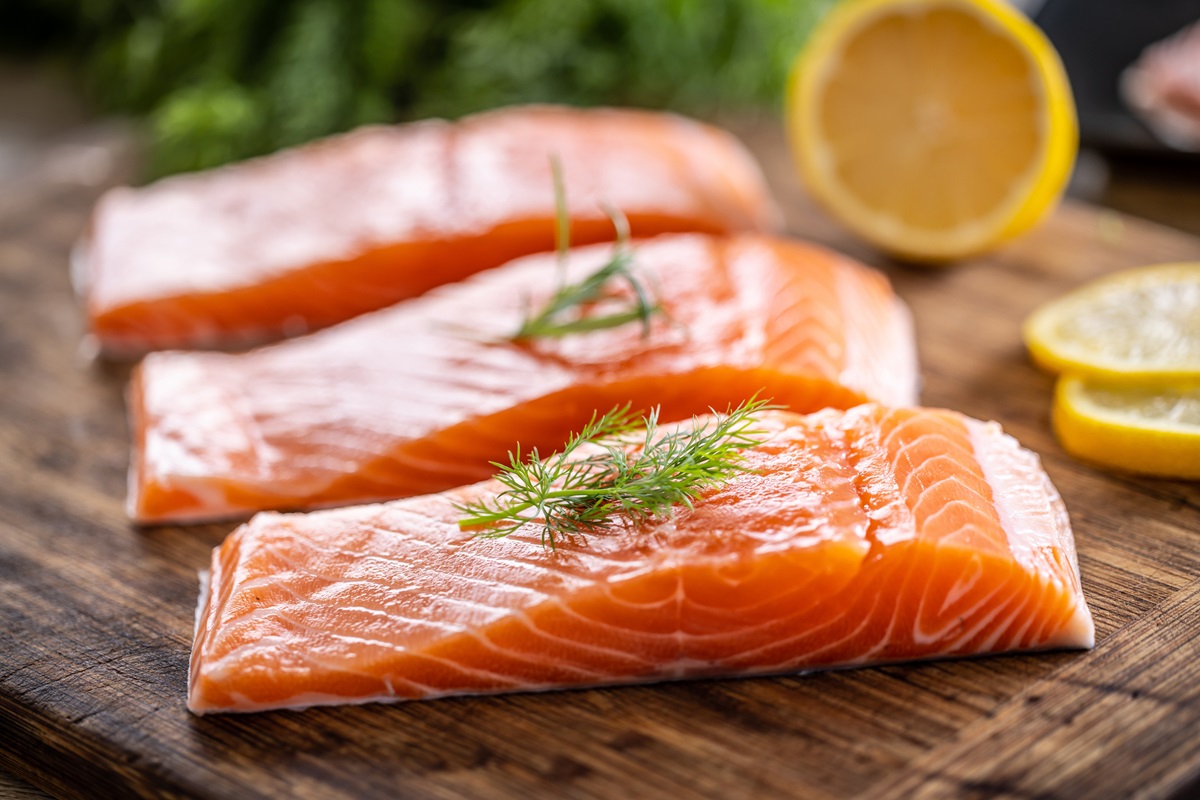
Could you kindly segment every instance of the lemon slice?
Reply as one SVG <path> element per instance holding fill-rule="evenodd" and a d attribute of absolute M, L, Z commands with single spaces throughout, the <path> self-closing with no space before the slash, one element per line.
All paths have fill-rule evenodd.
<path fill-rule="evenodd" d="M 1165 387 L 1131 387 L 1097 383 L 1075 375 L 1066 375 L 1059 379 L 1055 396 L 1053 420 L 1056 433 L 1064 449 L 1078 458 L 1120 470 L 1168 477 L 1200 479 L 1200 385 Z"/>
<path fill-rule="evenodd" d="M 844 0 L 823 19 L 794 63 L 786 100 L 789 135 L 801 175 L 814 197 L 845 225 L 881 249 L 908 259 L 929 262 L 952 260 L 987 250 L 1029 229 L 1054 207 L 1069 177 L 1078 143 L 1073 98 L 1059 58 L 1043 34 L 1019 13 L 1000 0 Z"/>
<path fill-rule="evenodd" d="M 1118 272 L 1084 286 L 1037 309 L 1024 324 L 1024 338 L 1034 360 L 1049 371 L 1065 370 L 1126 383 L 1200 380 L 1200 262 L 1151 266 Z"/>

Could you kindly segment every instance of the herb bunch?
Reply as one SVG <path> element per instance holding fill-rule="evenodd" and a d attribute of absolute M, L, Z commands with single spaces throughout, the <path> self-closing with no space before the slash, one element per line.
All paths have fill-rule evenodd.
<path fill-rule="evenodd" d="M 320 0 L 2 0 L 6 24 L 0 24 L 0 53 L 55 54 L 69 61 L 97 108 L 145 117 L 149 123 L 150 169 L 154 175 L 215 166 L 363 124 L 438 115 L 451 116 L 507 103 L 552 102 L 668 107 L 706 115 L 773 109 L 783 90 L 787 69 L 813 21 L 832 0 L 496 0 Z"/>
<path fill-rule="evenodd" d="M 762 442 L 765 432 L 756 426 L 755 414 L 772 406 L 756 397 L 717 417 L 710 426 L 694 422 L 663 434 L 658 423 L 658 408 L 642 418 L 627 405 L 593 418 L 561 451 L 542 461 L 536 448 L 523 458 L 520 448 L 509 454 L 509 464 L 493 462 L 499 470 L 496 479 L 506 488 L 492 498 L 458 505 L 461 529 L 479 529 L 478 535 L 491 538 L 505 537 L 528 523 L 541 523 L 541 544 L 553 548 L 558 537 L 604 533 L 619 523 L 637 526 L 670 516 L 677 505 L 689 508 L 707 490 L 720 485 L 746 470 L 743 451 Z"/>

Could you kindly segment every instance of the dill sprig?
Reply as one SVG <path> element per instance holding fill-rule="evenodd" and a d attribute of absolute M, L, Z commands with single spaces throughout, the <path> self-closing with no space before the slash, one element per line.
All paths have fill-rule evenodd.
<path fill-rule="evenodd" d="M 539 312 L 528 314 L 520 327 L 511 337 L 513 341 L 549 337 L 556 337 L 622 326 L 632 322 L 641 322 L 644 337 L 649 334 L 651 317 L 665 312 L 643 281 L 632 269 L 633 252 L 628 242 L 630 234 L 628 220 L 619 210 L 609 207 L 604 208 L 616 231 L 616 241 L 611 258 L 594 272 L 574 283 L 566 283 L 565 273 L 570 243 L 570 224 L 561 164 L 557 156 L 551 156 L 555 204 L 555 237 L 559 268 L 559 287 Z M 587 312 L 591 306 L 602 303 L 606 309 L 617 303 L 616 308 L 606 313 L 589 316 Z M 616 289 L 623 283 L 633 295 L 624 297 Z"/>
<path fill-rule="evenodd" d="M 509 454 L 509 463 L 492 462 L 499 470 L 496 479 L 506 488 L 491 499 L 455 505 L 464 516 L 458 521 L 462 529 L 478 528 L 480 537 L 505 537 L 528 523 L 540 523 L 542 544 L 553 548 L 557 537 L 607 532 L 618 520 L 637 527 L 651 520 L 668 517 L 678 505 L 689 507 L 706 491 L 745 471 L 743 450 L 760 443 L 765 432 L 757 427 L 754 413 L 773 407 L 755 397 L 706 425 L 697 421 L 666 433 L 660 432 L 657 407 L 643 418 L 627 405 L 596 416 L 558 452 L 543 461 L 535 448 L 524 458 L 519 448 Z M 633 433 L 644 426 L 644 433 Z"/>

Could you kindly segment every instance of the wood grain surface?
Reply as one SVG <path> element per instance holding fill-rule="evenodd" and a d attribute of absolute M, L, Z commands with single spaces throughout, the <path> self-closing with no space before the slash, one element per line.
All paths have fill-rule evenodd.
<path fill-rule="evenodd" d="M 0 799 L 5 800 L 45 800 L 49 795 L 27 783 L 5 773 L 0 773 Z"/>
<path fill-rule="evenodd" d="M 1019 323 L 1035 305 L 1089 278 L 1120 267 L 1200 256 L 1200 239 L 1088 207 L 1067 204 L 1045 226 L 1001 253 L 944 271 L 916 271 L 888 262 L 848 238 L 803 200 L 774 126 L 752 126 L 743 131 L 765 164 L 795 233 L 834 245 L 886 270 L 915 311 L 926 403 L 998 421 L 1043 458 L 1073 517 L 1086 595 L 1097 620 L 1098 645 L 1093 652 L 1014 656 L 765 678 L 199 718 L 186 713 L 184 693 L 198 570 L 233 525 L 136 530 L 123 515 L 128 439 L 123 400 L 127 369 L 88 362 L 78 352 L 82 326 L 67 278 L 67 253 L 102 185 L 124 177 L 119 167 L 97 183 L 39 172 L 0 190 L 0 766 L 57 796 L 302 797 L 713 797 L 1161 797 L 1192 792 L 1200 775 L 1200 485 L 1106 474 L 1070 460 L 1056 445 L 1049 428 L 1050 379 L 1029 365 L 1019 339 Z"/>

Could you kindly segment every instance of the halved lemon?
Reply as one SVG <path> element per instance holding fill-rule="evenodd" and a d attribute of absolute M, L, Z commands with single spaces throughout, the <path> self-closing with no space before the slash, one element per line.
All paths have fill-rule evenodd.
<path fill-rule="evenodd" d="M 1065 375 L 1059 379 L 1055 395 L 1053 421 L 1056 433 L 1064 449 L 1077 458 L 1119 470 L 1160 476 L 1193 479 L 1200 478 L 1200 385 L 1151 387 L 1134 387 L 1099 383 L 1074 375 Z"/>
<path fill-rule="evenodd" d="M 1037 309 L 1024 324 L 1024 338 L 1034 360 L 1049 371 L 1069 371 L 1124 383 L 1138 383 L 1200 380 L 1200 263 L 1182 263 L 1143 267 L 1115 273 L 1088 284 Z"/>
<path fill-rule="evenodd" d="M 1072 94 L 1059 58 L 1044 35 L 1022 15 L 1001 0 L 843 0 L 821 21 L 794 64 L 786 98 L 789 135 L 802 178 L 815 198 L 848 227 L 883 250 L 911 260 L 940 263 L 985 251 L 1029 229 L 1053 208 L 1066 185 L 1077 148 L 1077 129 Z"/>

